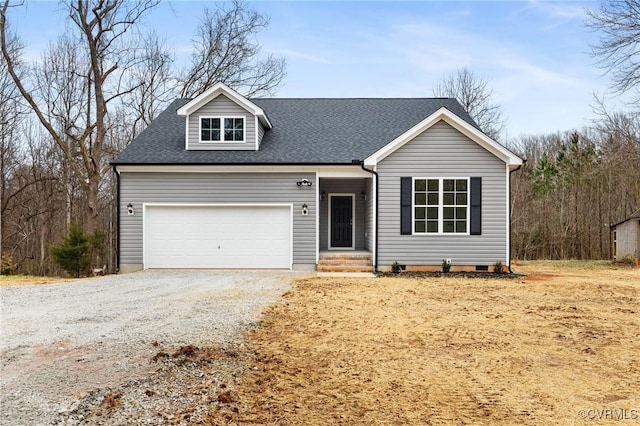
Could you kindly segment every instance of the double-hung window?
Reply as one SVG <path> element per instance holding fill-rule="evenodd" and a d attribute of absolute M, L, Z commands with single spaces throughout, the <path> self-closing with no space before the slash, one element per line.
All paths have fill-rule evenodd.
<path fill-rule="evenodd" d="M 413 234 L 469 234 L 469 178 L 415 178 L 413 188 Z"/>
<path fill-rule="evenodd" d="M 245 137 L 244 134 L 244 117 L 200 117 L 200 142 L 244 142 Z"/>

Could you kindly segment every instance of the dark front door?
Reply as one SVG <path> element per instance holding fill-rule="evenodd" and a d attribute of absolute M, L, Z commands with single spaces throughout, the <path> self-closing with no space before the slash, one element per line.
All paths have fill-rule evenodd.
<path fill-rule="evenodd" d="M 330 246 L 333 248 L 353 248 L 353 215 L 352 196 L 331 196 L 331 239 Z"/>

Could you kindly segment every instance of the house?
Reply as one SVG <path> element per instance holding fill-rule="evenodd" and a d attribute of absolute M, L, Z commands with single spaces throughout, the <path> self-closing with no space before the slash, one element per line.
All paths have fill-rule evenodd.
<path fill-rule="evenodd" d="M 521 166 L 522 159 L 481 132 L 455 99 L 247 99 L 223 84 L 217 84 L 195 99 L 178 99 L 168 106 L 112 163 L 118 179 L 118 247 L 120 272 L 152 268 L 279 268 L 301 270 L 387 270 L 394 261 L 409 269 L 440 269 L 443 259 L 450 259 L 455 269 L 483 270 L 498 261 L 508 264 L 510 241 L 510 173 Z"/>
<path fill-rule="evenodd" d="M 612 225 L 610 227 L 612 234 L 612 249 L 613 259 L 616 260 L 627 258 L 634 260 L 640 260 L 640 209 L 629 217 L 622 221 Z"/>

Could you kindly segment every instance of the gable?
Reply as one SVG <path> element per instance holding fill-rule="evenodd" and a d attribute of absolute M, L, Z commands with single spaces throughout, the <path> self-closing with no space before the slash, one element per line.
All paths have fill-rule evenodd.
<path fill-rule="evenodd" d="M 185 117 L 185 140 L 184 147 L 186 151 L 257 151 L 265 129 L 259 127 L 272 128 L 271 123 L 262 109 L 238 93 L 222 83 L 217 83 L 205 92 L 178 108 L 176 112 L 178 116 Z"/>
<path fill-rule="evenodd" d="M 374 166 L 427 130 L 439 123 L 444 122 L 461 134 L 508 165 L 512 171 L 523 164 L 523 160 L 515 154 L 486 135 L 478 129 L 451 112 L 446 108 L 442 107 L 419 123 L 408 130 L 385 146 L 368 157 L 365 161 L 365 165 Z"/>
<path fill-rule="evenodd" d="M 253 113 L 242 105 L 238 104 L 232 100 L 225 94 L 219 94 L 204 104 L 190 115 L 202 115 L 215 114 L 222 115 L 226 114 L 233 115 L 249 115 L 253 116 Z"/>
<path fill-rule="evenodd" d="M 260 126 L 256 117 L 242 105 L 240 105 L 226 95 L 221 93 L 202 105 L 187 116 L 186 145 L 186 150 L 257 150 L 257 139 L 256 125 Z M 201 120 L 204 118 L 208 119 L 215 118 L 218 120 L 224 120 L 224 118 L 241 118 L 243 121 L 243 137 L 242 141 L 236 142 L 206 142 L 201 140 Z"/>
<path fill-rule="evenodd" d="M 493 171 L 497 170 L 503 177 L 505 163 L 499 158 L 460 132 L 445 121 L 439 121 L 432 126 L 422 132 L 381 160 L 379 164 L 384 166 L 385 170 L 396 168 L 410 170 L 414 173 L 426 173 L 431 176 L 457 176 L 461 173 L 468 174 L 482 175 L 489 170 Z"/>
<path fill-rule="evenodd" d="M 258 118 L 267 129 L 272 127 L 270 122 L 263 110 L 254 103 L 222 83 L 217 83 L 202 94 L 191 100 L 177 110 L 177 114 L 181 116 L 187 116 L 197 111 L 207 103 L 221 94 L 225 95 L 235 103 Z"/>

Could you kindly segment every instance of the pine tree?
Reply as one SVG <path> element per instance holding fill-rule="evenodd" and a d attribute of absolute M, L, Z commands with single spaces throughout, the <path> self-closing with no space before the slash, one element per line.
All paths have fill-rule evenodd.
<path fill-rule="evenodd" d="M 51 247 L 50 252 L 54 261 L 69 274 L 74 275 L 79 278 L 82 272 L 86 272 L 91 261 L 91 247 L 89 238 L 85 233 L 84 229 L 81 224 L 76 222 L 71 225 L 67 238 L 60 245 Z"/>

